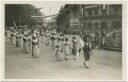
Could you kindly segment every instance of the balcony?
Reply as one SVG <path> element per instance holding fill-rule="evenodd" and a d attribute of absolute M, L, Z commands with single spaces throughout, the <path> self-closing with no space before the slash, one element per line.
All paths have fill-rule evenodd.
<path fill-rule="evenodd" d="M 84 17 L 85 20 L 90 20 L 103 19 L 122 19 L 122 16 L 119 14 L 115 15 L 93 15 Z"/>

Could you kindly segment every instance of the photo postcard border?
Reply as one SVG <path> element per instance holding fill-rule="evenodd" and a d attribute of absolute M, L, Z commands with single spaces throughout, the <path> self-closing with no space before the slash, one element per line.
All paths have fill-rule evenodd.
<path fill-rule="evenodd" d="M 127 18 L 126 11 L 126 1 L 116 1 L 118 2 L 112 1 L 88 1 L 90 0 L 85 1 L 81 0 L 83 1 L 79 1 L 75 0 L 77 1 L 70 0 L 71 1 L 67 0 L 65 0 L 69 2 L 67 3 L 71 3 L 75 4 L 77 2 L 77 4 L 80 4 L 84 2 L 88 4 L 122 4 L 122 37 L 123 35 L 122 40 L 122 80 L 120 81 L 125 81 L 126 79 L 126 60 L 127 48 L 127 44 L 126 46 L 127 42 L 127 37 L 126 39 L 127 34 L 125 33 L 127 33 L 127 29 L 126 26 L 127 28 L 126 24 L 127 26 L 127 21 L 126 16 Z M 1 8 L 2 13 L 1 18 L 2 16 L 1 23 L 1 27 L 2 27 L 4 28 L 0 28 L 1 32 L 0 31 L 1 39 L 1 44 L 2 46 L 0 47 L 1 53 L 2 55 L 0 56 L 1 66 L 2 70 L 1 68 L 1 77 L 0 79 L 4 81 L 59 81 L 57 80 L 52 80 L 36 79 L 4 79 L 4 73 L 5 75 L 4 71 L 5 72 L 4 66 L 5 68 L 4 64 L 5 66 L 5 54 L 4 56 L 5 52 L 5 44 L 2 43 L 5 43 L 4 30 L 5 20 L 4 5 L 7 4 L 21 4 L 35 2 L 39 2 L 48 1 L 46 0 L 40 1 L 42 0 L 32 1 L 33 0 L 29 1 L 31 0 L 26 1 L 22 0 L 23 1 L 11 1 L 5 0 L 7 1 L 2 1 Z M 104 81 L 102 80 L 91 80 L 92 81 Z M 117 80 L 106 80 L 109 81 L 119 81 Z M 68 80 L 62 80 L 65 81 L 70 81 Z M 59 1 L 57 0 L 52 0 L 55 1 Z M 91 81 L 89 80 L 87 80 L 87 81 Z M 49 1 L 51 0 L 47 0 Z M 63 2 L 65 2 L 64 0 Z M 78 81 L 80 81 L 79 79 Z M 95 2 L 97 3 L 94 3 Z"/>

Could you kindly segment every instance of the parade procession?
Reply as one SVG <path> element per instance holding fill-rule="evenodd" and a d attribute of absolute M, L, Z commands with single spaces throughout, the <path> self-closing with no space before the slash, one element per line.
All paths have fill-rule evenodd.
<path fill-rule="evenodd" d="M 60 33 L 56 32 L 56 29 L 50 30 L 52 29 L 48 30 L 40 30 L 40 31 L 37 29 L 31 30 L 26 28 L 24 29 L 16 29 L 16 25 L 15 27 L 11 27 L 8 31 L 7 29 L 6 36 L 10 39 L 10 43 L 15 46 L 13 47 L 22 48 L 23 52 L 27 54 L 31 54 L 33 58 L 37 58 L 40 56 L 40 52 L 39 45 L 40 47 L 41 43 L 44 43 L 45 45 L 53 47 L 54 51 L 55 50 L 54 54 L 55 52 L 55 57 L 57 61 L 62 61 L 61 54 L 64 54 L 65 55 L 64 59 L 67 60 L 68 60 L 68 55 L 71 54 L 72 54 L 74 60 L 76 60 L 76 57 L 78 57 L 82 48 L 83 49 L 86 51 L 84 56 L 85 56 L 85 61 L 83 62 L 86 67 L 87 68 L 88 68 L 85 62 L 90 59 L 90 55 L 92 55 L 91 48 L 91 43 L 90 43 L 88 38 L 90 37 L 84 37 L 84 40 L 82 37 L 78 40 L 80 40 L 79 42 L 75 35 L 72 38 L 72 42 L 69 42 L 68 38 L 65 37 L 63 33 Z"/>
<path fill-rule="evenodd" d="M 12 79 L 21 78 L 26 79 L 28 78 L 33 79 L 31 78 L 46 79 L 71 79 L 75 80 L 75 78 L 84 80 L 93 78 L 96 79 L 101 79 L 101 77 L 104 79 L 121 79 L 122 59 L 122 13 L 122 5 L 118 4 L 64 4 L 57 8 L 53 7 L 56 5 L 49 5 L 49 7 L 39 5 L 32 3 L 34 4 L 6 4 L 5 7 L 5 78 L 14 78 Z"/>

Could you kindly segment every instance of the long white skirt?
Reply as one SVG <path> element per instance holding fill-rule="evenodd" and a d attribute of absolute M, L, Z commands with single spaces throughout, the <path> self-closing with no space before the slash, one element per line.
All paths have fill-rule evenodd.
<path fill-rule="evenodd" d="M 25 42 L 24 45 L 24 50 L 27 54 L 28 53 L 30 52 L 30 48 L 29 43 Z"/>
<path fill-rule="evenodd" d="M 50 37 L 46 37 L 45 43 L 49 45 L 50 43 Z"/>
<path fill-rule="evenodd" d="M 45 36 L 43 35 L 39 38 L 41 38 L 41 42 L 45 42 Z"/>
<path fill-rule="evenodd" d="M 15 46 L 16 42 L 16 37 L 12 37 L 12 42 Z"/>
<path fill-rule="evenodd" d="M 33 57 L 39 57 L 40 52 L 39 51 L 39 46 L 38 45 L 34 45 L 33 48 L 33 49 L 32 53 Z"/>
<path fill-rule="evenodd" d="M 21 39 L 17 39 L 16 42 L 16 47 L 21 47 Z"/>

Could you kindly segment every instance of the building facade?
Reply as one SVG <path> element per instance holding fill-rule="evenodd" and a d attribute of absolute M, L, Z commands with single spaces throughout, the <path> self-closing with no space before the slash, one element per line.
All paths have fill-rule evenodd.
<path fill-rule="evenodd" d="M 83 13 L 83 17 L 81 19 L 81 24 L 86 28 L 90 29 L 94 29 L 94 30 L 98 28 L 103 29 L 115 29 L 113 28 L 117 29 L 122 28 L 122 5 L 109 5 L 111 4 L 107 5 L 109 4 L 98 5 L 100 4 L 96 5 L 92 4 L 94 5 L 85 5 L 83 9 L 84 11 Z"/>
<path fill-rule="evenodd" d="M 74 22 L 70 22 L 70 29 L 73 31 L 78 31 L 80 28 L 82 32 L 83 30 L 83 32 L 87 30 L 91 31 L 95 32 L 93 31 L 99 30 L 103 31 L 103 30 L 107 32 L 111 32 L 115 30 L 116 30 L 116 33 L 114 38 L 113 39 L 113 46 L 118 46 L 121 50 L 122 46 L 122 5 L 120 4 L 88 4 L 84 5 L 79 5 L 77 11 L 75 13 L 71 13 L 70 20 L 78 20 Z"/>

